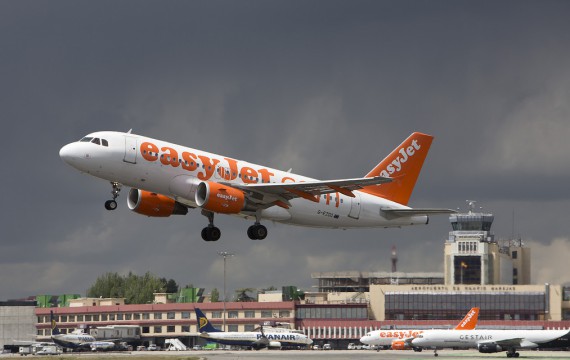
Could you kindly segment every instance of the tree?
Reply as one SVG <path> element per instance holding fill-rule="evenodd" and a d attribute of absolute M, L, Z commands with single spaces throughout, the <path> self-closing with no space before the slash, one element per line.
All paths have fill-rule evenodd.
<path fill-rule="evenodd" d="M 256 289 L 250 288 L 244 288 L 240 289 L 236 289 L 236 301 L 239 302 L 252 302 L 256 300 L 248 294 L 246 293 L 251 292 L 252 292 Z"/>
<path fill-rule="evenodd" d="M 120 297 L 125 298 L 125 303 L 130 304 L 141 304 L 153 302 L 155 292 L 165 292 L 168 282 L 155 276 L 148 272 L 141 276 L 129 272 L 127 276 L 122 276 L 117 273 L 107 273 L 97 278 L 94 284 L 87 290 L 87 297 L 103 297 L 107 298 L 114 297 Z"/>
<path fill-rule="evenodd" d="M 217 288 L 213 288 L 211 291 L 210 300 L 212 302 L 219 302 L 219 296 L 220 296 L 219 292 Z"/>

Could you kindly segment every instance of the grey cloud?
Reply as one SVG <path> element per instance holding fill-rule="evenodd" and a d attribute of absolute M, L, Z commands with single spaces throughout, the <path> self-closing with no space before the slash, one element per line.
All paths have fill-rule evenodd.
<path fill-rule="evenodd" d="M 151 219 L 128 212 L 125 202 L 127 188 L 121 193 L 119 209 L 111 214 L 102 208 L 111 193 L 108 183 L 76 173 L 58 158 L 59 147 L 95 130 L 125 130 L 197 148 L 322 179 L 362 176 L 413 131 L 431 133 L 435 140 L 411 200 L 411 206 L 464 207 L 464 200 L 473 198 L 498 217 L 493 228 L 499 237 L 512 234 L 512 215 L 515 211 L 515 233 L 527 238 L 545 255 L 550 249 L 563 249 L 569 231 L 564 216 L 568 207 L 568 83 L 569 44 L 568 3 L 552 1 L 450 2 L 328 1 L 299 2 L 277 1 L 242 2 L 112 1 L 85 2 L 67 1 L 34 2 L 25 0 L 0 2 L 0 75 L 0 106 L 3 118 L 4 165 L 2 195 L 0 270 L 13 275 L 0 280 L 0 299 L 42 293 L 82 292 L 99 274 L 110 271 L 143 273 L 147 271 L 185 283 L 222 289 L 219 249 L 237 251 L 229 288 L 295 284 L 309 289 L 311 271 L 356 270 L 389 270 L 391 245 L 398 245 L 400 271 L 440 271 L 443 243 L 450 228 L 447 218 L 433 218 L 429 225 L 415 228 L 342 231 L 300 228 L 268 223 L 269 237 L 263 242 L 251 242 L 245 234 L 249 222 L 225 216 L 215 218 L 224 235 L 216 245 L 203 242 L 198 234 L 207 221 L 196 209 L 183 218 Z M 539 256 L 533 259 L 538 279 L 543 282 L 559 268 Z"/>

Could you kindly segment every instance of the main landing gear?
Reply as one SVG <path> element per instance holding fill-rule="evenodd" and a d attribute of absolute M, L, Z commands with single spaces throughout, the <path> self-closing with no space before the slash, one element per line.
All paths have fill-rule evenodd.
<path fill-rule="evenodd" d="M 255 225 L 250 226 L 247 231 L 248 237 L 252 240 L 261 240 L 265 239 L 268 233 L 267 228 L 264 226 L 260 224 L 261 212 L 262 211 L 258 210 L 255 215 L 256 216 L 256 220 L 254 224 Z"/>
<path fill-rule="evenodd" d="M 119 195 L 120 190 L 122 185 L 120 183 L 116 182 L 111 182 L 112 188 L 112 195 L 113 199 L 105 202 L 105 208 L 108 210 L 114 210 L 117 208 L 117 204 L 116 199 Z"/>
<path fill-rule="evenodd" d="M 206 241 L 218 241 L 221 236 L 221 232 L 219 228 L 215 227 L 214 222 L 214 213 L 206 210 L 202 210 L 202 215 L 206 216 L 209 222 L 208 226 L 202 229 L 201 234 L 202 239 Z M 253 225 L 248 228 L 247 233 L 249 238 L 253 240 L 261 240 L 265 239 L 268 233 L 267 228 L 259 223 L 259 215 L 256 215 L 256 221 Z"/>
<path fill-rule="evenodd" d="M 202 229 L 201 235 L 203 240 L 208 241 L 218 241 L 221 236 L 221 232 L 219 228 L 215 227 L 213 223 L 214 217 L 214 213 L 209 211 L 203 210 L 202 211 L 202 215 L 206 216 L 208 218 L 209 222 L 208 226 Z"/>
<path fill-rule="evenodd" d="M 255 224 L 249 227 L 247 231 L 248 237 L 252 240 L 261 240 L 265 239 L 268 233 L 267 228 L 263 225 L 262 225 L 258 222 L 255 223 Z"/>
<path fill-rule="evenodd" d="M 518 358 L 520 354 L 513 348 L 511 349 L 510 349 L 506 352 L 506 356 L 509 358 L 515 357 L 513 358 Z"/>

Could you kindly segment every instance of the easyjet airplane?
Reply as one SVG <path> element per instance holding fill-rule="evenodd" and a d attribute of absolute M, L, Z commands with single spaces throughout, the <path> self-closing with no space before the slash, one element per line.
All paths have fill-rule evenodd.
<path fill-rule="evenodd" d="M 134 134 L 108 131 L 91 133 L 78 141 L 64 146 L 60 151 L 60 157 L 68 164 L 80 171 L 108 181 L 112 184 L 112 199 L 104 204 L 109 211 L 117 208 L 116 199 L 123 185 L 131 187 L 127 199 L 129 209 L 146 216 L 161 217 L 187 213 L 189 208 L 200 208 L 210 223 L 200 233 L 205 241 L 217 241 L 222 233 L 214 224 L 214 214 L 230 214 L 253 220 L 254 224 L 246 231 L 252 241 L 266 238 L 267 230 L 260 222 L 266 220 L 302 226 L 345 229 L 350 228 L 394 227 L 428 223 L 428 215 L 455 212 L 448 209 L 411 209 L 407 204 L 431 144 L 433 137 L 422 133 L 413 133 L 387 157 L 362 178 L 321 181 L 255 164 Z"/>
<path fill-rule="evenodd" d="M 369 332 L 359 340 L 360 342 L 367 345 L 376 345 L 378 351 L 380 348 L 396 350 L 405 350 L 412 349 L 415 351 L 421 351 L 422 347 L 413 347 L 411 343 L 413 339 L 424 332 L 424 330 L 416 329 L 412 330 L 376 330 Z M 478 307 L 473 307 L 458 324 L 453 330 L 471 330 L 475 329 L 478 321 L 479 309 Z"/>

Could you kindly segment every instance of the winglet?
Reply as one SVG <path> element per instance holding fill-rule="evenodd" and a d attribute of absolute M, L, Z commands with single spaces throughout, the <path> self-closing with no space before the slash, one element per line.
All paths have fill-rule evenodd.
<path fill-rule="evenodd" d="M 480 308 L 477 307 L 473 307 L 467 314 L 459 323 L 455 328 L 455 330 L 471 330 L 475 329 L 478 321 L 478 317 Z"/>
<path fill-rule="evenodd" d="M 432 142 L 433 136 L 417 132 L 414 132 L 396 148 L 391 153 L 366 175 L 366 177 L 380 176 L 394 178 L 393 182 L 379 186 L 370 186 L 366 187 L 361 191 L 396 202 L 403 205 L 407 205 Z"/>
<path fill-rule="evenodd" d="M 59 335 L 60 333 L 58 327 L 57 329 L 57 324 L 52 310 L 51 312 L 50 310 L 51 333 L 51 335 Z"/>
<path fill-rule="evenodd" d="M 209 333 L 214 332 L 222 332 L 221 330 L 217 329 L 212 326 L 207 318 L 204 314 L 199 308 L 195 308 L 195 310 L 197 321 L 198 330 L 200 333 L 207 332 Z"/>

